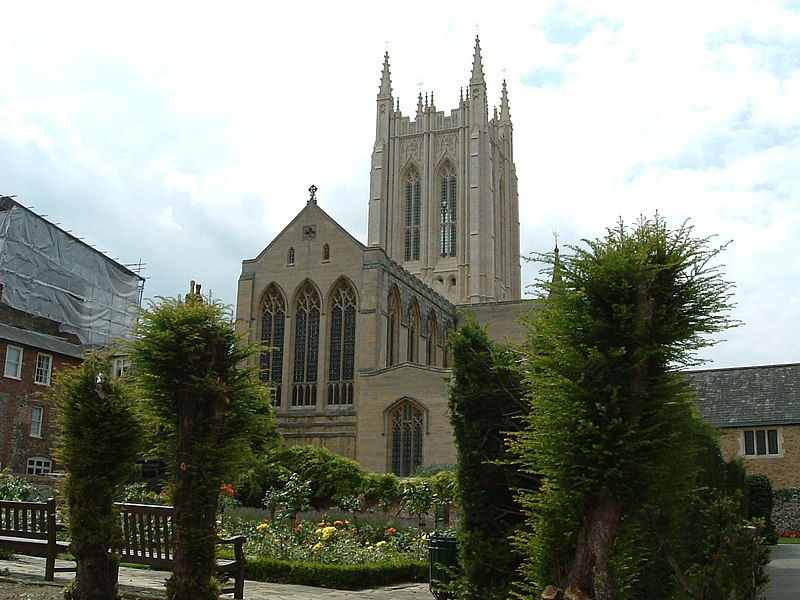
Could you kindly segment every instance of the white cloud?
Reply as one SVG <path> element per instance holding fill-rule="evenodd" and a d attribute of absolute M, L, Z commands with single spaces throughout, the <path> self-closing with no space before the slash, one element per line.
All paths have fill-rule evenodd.
<path fill-rule="evenodd" d="M 499 103 L 501 80 L 508 80 L 521 198 L 522 253 L 551 250 L 556 229 L 563 245 L 599 236 L 621 216 L 627 221 L 659 211 L 675 226 L 689 218 L 699 234 L 735 240 L 724 256 L 727 274 L 737 282 L 737 316 L 746 322 L 708 355 L 721 365 L 799 361 L 791 333 L 800 319 L 797 235 L 800 210 L 800 57 L 800 10 L 779 1 L 719 0 L 668 3 L 568 1 L 499 4 L 488 11 L 484 2 L 451 4 L 413 1 L 385 13 L 368 2 L 273 4 L 251 1 L 114 4 L 105 2 L 21 3 L 0 6 L 0 20 L 7 24 L 0 42 L 0 193 L 13 194 L 125 262 L 146 262 L 147 296 L 182 294 L 191 278 L 232 304 L 242 259 L 255 257 L 304 205 L 312 182 L 318 186 L 320 205 L 358 238 L 365 240 L 370 153 L 373 145 L 375 100 L 387 41 L 394 93 L 405 115 L 414 116 L 417 94 L 434 91 L 437 108 L 449 112 L 470 77 L 474 36 L 479 30 L 491 106 Z M 523 276 L 530 282 L 537 268 L 526 263 Z"/>

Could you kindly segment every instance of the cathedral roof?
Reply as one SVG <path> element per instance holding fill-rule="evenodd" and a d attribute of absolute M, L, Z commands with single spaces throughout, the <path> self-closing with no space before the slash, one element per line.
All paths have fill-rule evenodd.
<path fill-rule="evenodd" d="M 243 263 L 259 261 L 284 235 L 289 230 L 293 228 L 296 223 L 304 218 L 311 212 L 319 214 L 322 218 L 330 222 L 336 228 L 340 231 L 355 245 L 359 247 L 363 250 L 367 247 L 353 236 L 332 217 L 317 204 L 316 198 L 313 192 L 312 196 L 303 209 L 299 211 L 295 217 L 290 221 L 256 257 L 252 259 L 246 259 Z M 316 187 L 313 191 L 316 192 Z"/>

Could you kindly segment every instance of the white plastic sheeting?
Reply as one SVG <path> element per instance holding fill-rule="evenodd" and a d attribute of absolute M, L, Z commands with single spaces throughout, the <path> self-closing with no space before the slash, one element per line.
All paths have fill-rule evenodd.
<path fill-rule="evenodd" d="M 140 303 L 143 278 L 7 197 L 0 197 L 0 281 L 3 287 L 0 302 L 13 308 L 58 322 L 62 331 L 76 334 L 83 344 L 99 344 L 127 334 L 133 322 L 136 309 Z"/>

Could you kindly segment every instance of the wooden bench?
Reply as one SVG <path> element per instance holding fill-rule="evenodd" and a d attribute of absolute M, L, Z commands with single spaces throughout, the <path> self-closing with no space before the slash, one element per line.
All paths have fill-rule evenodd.
<path fill-rule="evenodd" d="M 172 570 L 174 563 L 174 552 L 175 536 L 172 524 L 173 507 L 125 503 L 117 503 L 121 517 L 120 534 L 116 549 L 119 553 L 121 562 L 147 565 L 153 568 L 163 570 Z M 245 560 L 243 546 L 246 537 L 240 535 L 228 538 L 218 538 L 218 544 L 233 544 L 234 560 L 217 560 L 216 572 L 228 574 L 234 582 L 233 586 L 224 588 L 222 593 L 233 593 L 235 599 L 240 600 L 244 595 Z"/>
<path fill-rule="evenodd" d="M 75 567 L 55 567 L 55 559 L 58 554 L 68 552 L 70 542 L 57 540 L 57 533 L 66 528 L 56 521 L 56 501 L 51 498 L 44 502 L 35 502 L 0 500 L 0 547 L 23 553 L 46 556 L 45 580 L 53 581 L 55 572 L 75 571 Z"/>

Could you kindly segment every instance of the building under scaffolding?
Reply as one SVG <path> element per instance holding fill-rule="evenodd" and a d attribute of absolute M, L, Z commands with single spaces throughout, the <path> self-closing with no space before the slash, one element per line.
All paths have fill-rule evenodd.
<path fill-rule="evenodd" d="M 144 278 L 8 197 L 0 196 L 0 367 L 0 467 L 33 477 L 44 477 L 58 469 L 53 456 L 55 412 L 47 390 L 59 370 L 80 364 L 87 349 L 113 342 L 129 334 L 142 298 Z M 118 371 L 124 360 L 115 358 L 114 372 Z"/>
<path fill-rule="evenodd" d="M 58 323 L 60 332 L 76 335 L 82 345 L 96 345 L 123 336 L 129 331 L 142 297 L 144 278 L 8 197 L 0 197 L 0 303 L 13 309 Z"/>

